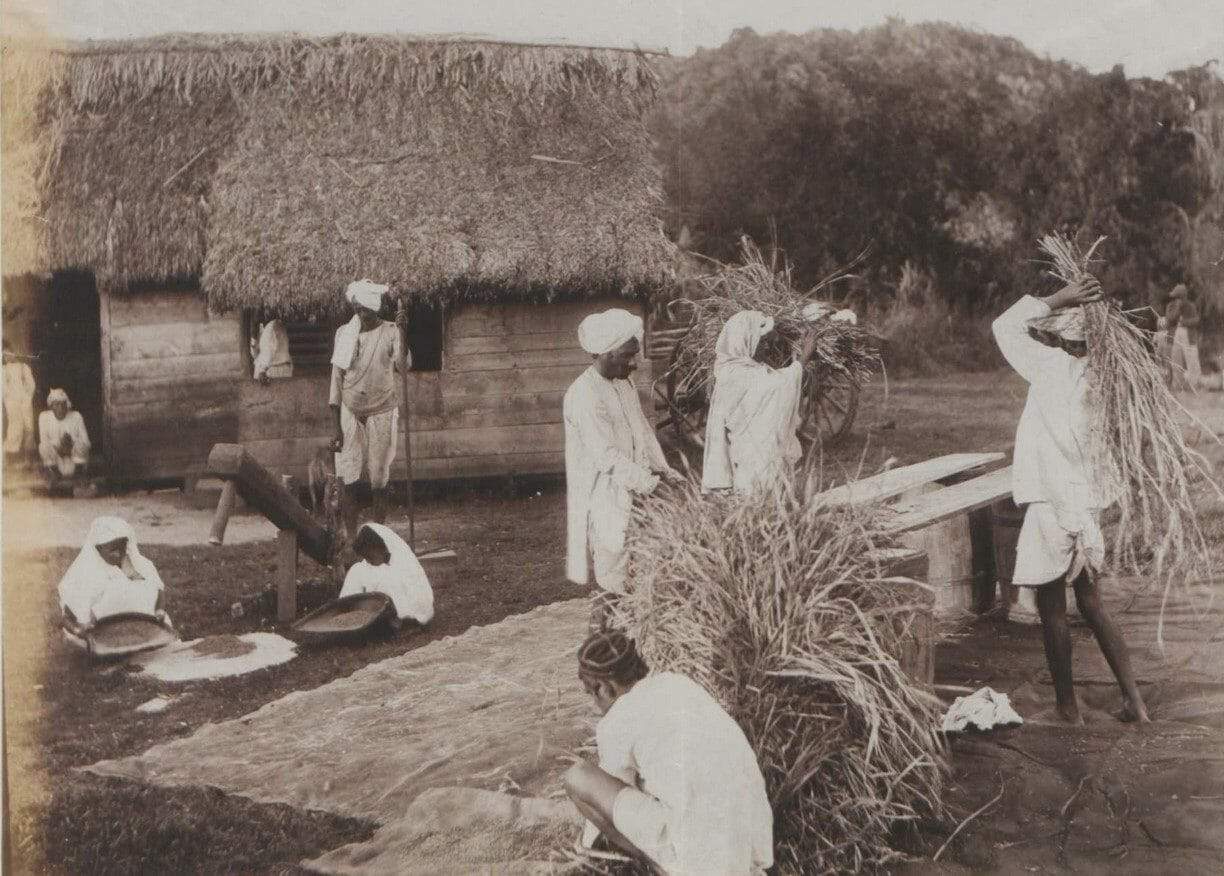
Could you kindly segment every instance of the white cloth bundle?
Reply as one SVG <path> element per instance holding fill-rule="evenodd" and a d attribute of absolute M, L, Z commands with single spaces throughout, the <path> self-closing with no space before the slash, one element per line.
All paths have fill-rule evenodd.
<path fill-rule="evenodd" d="M 957 698 L 944 716 L 941 727 L 943 732 L 961 732 L 971 725 L 982 731 L 996 727 L 1023 723 L 1021 716 L 1013 709 L 1006 694 L 999 693 L 988 687 L 984 687 L 970 695 Z"/>

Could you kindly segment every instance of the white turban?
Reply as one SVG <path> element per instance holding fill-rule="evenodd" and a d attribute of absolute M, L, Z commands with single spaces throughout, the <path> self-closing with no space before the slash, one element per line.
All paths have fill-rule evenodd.
<path fill-rule="evenodd" d="M 590 315 L 581 322 L 578 329 L 579 343 L 583 350 L 592 355 L 602 355 L 618 348 L 632 338 L 637 338 L 640 345 L 643 338 L 644 326 L 642 318 L 622 309 L 610 309 L 603 312 Z"/>
<path fill-rule="evenodd" d="M 65 403 L 71 406 L 70 400 L 66 392 L 61 388 L 54 388 L 50 390 L 47 399 L 47 403 L 49 406 L 59 402 Z"/>
<path fill-rule="evenodd" d="M 345 299 L 351 305 L 359 306 L 376 312 L 381 309 L 384 295 L 389 291 L 389 286 L 375 283 L 367 279 L 351 282 L 347 287 L 345 293 Z"/>
<path fill-rule="evenodd" d="M 1041 331 L 1056 335 L 1067 341 L 1076 342 L 1082 342 L 1086 340 L 1085 326 L 1085 316 L 1083 307 L 1078 306 L 1059 310 L 1046 317 L 1035 319 L 1029 322 L 1030 326 Z"/>

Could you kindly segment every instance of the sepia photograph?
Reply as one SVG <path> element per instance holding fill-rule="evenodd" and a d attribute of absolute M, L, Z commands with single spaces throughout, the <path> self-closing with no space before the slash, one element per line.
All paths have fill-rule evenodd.
<path fill-rule="evenodd" d="M 861 0 L 179 0 L 0 0 L 0 339 L 3 349 L 0 583 L 2 873 L 109 874 L 700 876 L 1224 873 L 1224 0 Z"/>

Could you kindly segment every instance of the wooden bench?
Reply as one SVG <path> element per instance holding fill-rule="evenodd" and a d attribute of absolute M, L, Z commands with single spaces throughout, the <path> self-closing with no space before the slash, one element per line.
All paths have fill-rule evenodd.
<path fill-rule="evenodd" d="M 926 580 L 935 592 L 934 614 L 949 616 L 993 607 L 996 581 L 994 507 L 1011 496 L 1011 467 L 997 467 L 1006 457 L 1001 453 L 977 454 L 953 454 L 896 469 L 825 491 L 816 497 L 818 501 L 853 505 L 886 504 L 885 526 L 900 537 L 902 543 L 925 554 L 928 568 Z"/>

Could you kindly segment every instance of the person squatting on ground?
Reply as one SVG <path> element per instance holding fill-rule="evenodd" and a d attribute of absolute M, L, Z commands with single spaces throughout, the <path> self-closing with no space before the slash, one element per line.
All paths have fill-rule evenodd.
<path fill-rule="evenodd" d="M 386 522 L 387 488 L 397 445 L 400 396 L 397 375 L 401 368 L 410 367 L 410 360 L 401 361 L 400 331 L 396 325 L 381 318 L 380 313 L 388 287 L 364 279 L 347 286 L 345 297 L 354 310 L 354 317 L 335 332 L 329 402 L 334 414 L 334 435 L 330 448 L 335 454 L 335 471 L 345 486 L 342 509 L 347 536 L 352 542 L 357 530 L 357 485 L 367 471 L 372 495 L 372 516 L 377 523 Z"/>
<path fill-rule="evenodd" d="M 1188 289 L 1184 284 L 1178 284 L 1170 293 L 1170 299 L 1165 312 L 1165 329 L 1168 339 L 1167 343 L 1170 351 L 1171 381 L 1174 389 L 1198 390 L 1202 376 L 1198 347 L 1200 319 L 1198 308 L 1189 298 Z"/>
<path fill-rule="evenodd" d="M 63 389 L 53 388 L 46 399 L 50 409 L 41 413 L 38 418 L 39 434 L 39 455 L 46 474 L 53 484 L 63 479 L 70 479 L 83 474 L 87 466 L 91 445 L 84 421 L 80 413 L 72 409 L 70 399 Z"/>
<path fill-rule="evenodd" d="M 814 350 L 816 335 L 806 338 L 800 356 L 784 368 L 774 369 L 760 361 L 758 353 L 774 332 L 774 320 L 759 311 L 742 311 L 729 319 L 717 339 L 714 383 L 706 429 L 702 481 L 703 489 L 748 492 L 776 478 L 790 475 L 802 454 L 797 435 L 804 363 Z"/>
<path fill-rule="evenodd" d="M 579 761 L 562 777 L 567 793 L 587 822 L 583 843 L 590 848 L 600 833 L 611 844 L 669 874 L 735 876 L 764 873 L 773 863 L 773 818 L 764 780 L 752 748 L 740 727 L 703 687 L 683 675 L 666 672 L 650 674 L 631 641 L 620 631 L 606 631 L 590 636 L 579 651 L 579 679 L 602 715 L 596 729 L 599 766 Z"/>
<path fill-rule="evenodd" d="M 361 526 L 352 545 L 354 551 L 361 559 L 348 569 L 342 589 L 339 594 L 340 598 L 360 593 L 381 593 L 389 597 L 394 605 L 396 616 L 393 626 L 396 630 L 406 619 L 422 625 L 428 624 L 434 615 L 434 602 L 433 591 L 423 568 L 409 545 L 389 527 L 375 523 L 366 523 Z"/>
<path fill-rule="evenodd" d="M 9 456 L 23 455 L 33 448 L 37 439 L 35 430 L 34 401 L 36 386 L 34 375 L 29 365 L 5 348 L 3 356 L 4 453 Z"/>
<path fill-rule="evenodd" d="M 634 495 L 647 495 L 654 491 L 661 477 L 680 481 L 681 475 L 669 466 L 656 436 L 641 407 L 637 389 L 631 378 L 642 345 L 643 319 L 619 308 L 585 317 L 578 329 L 579 344 L 594 360 L 568 389 L 563 400 L 567 494 L 567 579 L 576 584 L 587 585 L 593 577 L 600 590 L 593 601 L 592 630 L 604 627 L 611 602 L 624 591 L 627 560 L 625 540 Z"/>
<path fill-rule="evenodd" d="M 1083 723 L 1072 679 L 1072 642 L 1066 614 L 1066 586 L 1073 586 L 1080 613 L 1093 633 L 1123 692 L 1123 720 L 1149 720 L 1122 636 L 1101 602 L 1097 575 L 1105 560 L 1105 541 L 1098 517 L 1114 500 L 1093 475 L 1089 457 L 1090 423 L 1087 401 L 1086 352 L 1082 305 L 1101 298 L 1100 285 L 1092 279 L 1065 287 L 1046 299 L 1025 296 L 994 321 L 992 328 L 998 346 L 1011 367 L 1030 384 L 1026 402 L 1017 430 L 1013 464 L 1014 503 L 1027 506 L 1018 542 L 1013 585 L 1034 588 L 1043 631 L 1044 646 L 1055 689 L 1057 712 L 1062 719 L 1075 724 Z"/>
<path fill-rule="evenodd" d="M 164 585 L 153 563 L 142 555 L 131 526 L 121 518 L 105 516 L 97 518 L 92 522 L 82 549 L 58 585 L 58 595 L 65 625 L 78 631 L 88 630 L 102 619 L 119 614 L 136 613 L 154 616 L 169 625 L 170 619 L 162 608 Z"/>

